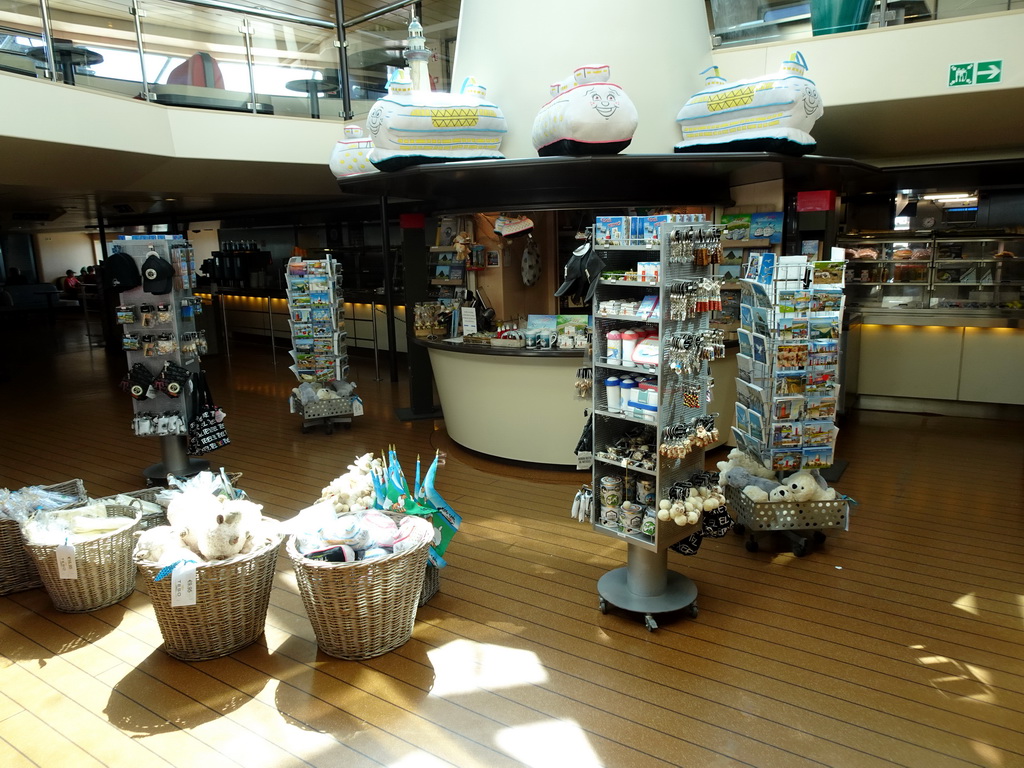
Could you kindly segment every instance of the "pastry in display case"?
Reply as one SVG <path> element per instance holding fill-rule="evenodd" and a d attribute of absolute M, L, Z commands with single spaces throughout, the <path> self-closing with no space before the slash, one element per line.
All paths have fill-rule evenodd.
<path fill-rule="evenodd" d="M 845 248 L 847 264 L 846 283 L 855 303 L 866 306 L 922 308 L 926 306 L 932 250 L 932 240 L 862 240 L 842 242 Z"/>

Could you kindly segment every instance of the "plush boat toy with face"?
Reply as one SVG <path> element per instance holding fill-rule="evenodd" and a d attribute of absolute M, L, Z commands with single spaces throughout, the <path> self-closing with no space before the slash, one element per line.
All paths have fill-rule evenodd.
<path fill-rule="evenodd" d="M 609 81 L 610 71 L 609 66 L 584 66 L 575 70 L 572 77 L 550 86 L 551 99 L 541 108 L 535 119 L 532 132 L 532 141 L 540 156 L 571 155 L 615 154 L 622 151 L 630 144 L 638 122 L 637 109 L 621 87 Z"/>
<path fill-rule="evenodd" d="M 376 172 L 376 168 L 368 161 L 368 154 L 373 145 L 371 140 L 363 135 L 362 127 L 349 125 L 344 128 L 345 138 L 337 141 L 330 157 L 329 166 L 336 179 L 352 175 Z"/>
<path fill-rule="evenodd" d="M 795 51 L 783 64 L 780 73 L 727 83 L 715 66 L 705 71 L 707 87 L 692 96 L 681 109 L 676 120 L 682 129 L 683 141 L 675 145 L 675 152 L 740 151 L 772 151 L 801 155 L 814 150 L 817 144 L 810 134 L 810 129 L 823 112 L 823 105 L 814 82 L 806 77 L 807 64 L 801 53 Z"/>

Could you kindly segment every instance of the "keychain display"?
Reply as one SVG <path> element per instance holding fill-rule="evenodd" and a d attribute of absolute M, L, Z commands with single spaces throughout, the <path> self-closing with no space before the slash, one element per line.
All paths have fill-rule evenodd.
<path fill-rule="evenodd" d="M 151 334 L 145 334 L 141 336 L 141 349 L 145 357 L 152 357 L 156 355 L 156 337 Z"/>
<path fill-rule="evenodd" d="M 590 399 L 592 395 L 593 385 L 593 370 L 590 368 L 578 368 L 574 385 L 577 399 Z"/>
<path fill-rule="evenodd" d="M 669 262 L 678 264 L 691 263 L 698 267 L 706 267 L 712 264 L 721 263 L 722 252 L 721 239 L 721 230 L 717 228 L 702 229 L 676 230 L 671 233 L 669 244 Z"/>
<path fill-rule="evenodd" d="M 137 436 L 154 436 L 187 435 L 187 425 L 181 414 L 175 413 L 138 413 L 133 420 L 133 430 Z"/>
<path fill-rule="evenodd" d="M 202 314 L 203 308 L 202 299 L 193 296 L 182 298 L 180 303 L 181 309 L 181 314 L 182 318 L 191 318 Z"/>
<path fill-rule="evenodd" d="M 659 454 L 667 458 L 678 459 L 686 457 L 691 451 L 712 445 L 719 440 L 719 432 L 715 424 L 715 419 L 718 414 L 709 414 L 695 417 L 681 424 L 672 425 L 663 429 L 662 440 L 659 446 Z"/>
<path fill-rule="evenodd" d="M 571 509 L 571 517 L 581 522 L 589 523 L 593 523 L 593 515 L 594 509 L 593 498 L 593 490 L 590 485 L 584 484 L 580 490 L 576 493 Z"/>
<path fill-rule="evenodd" d="M 698 314 L 722 310 L 721 285 L 721 280 L 710 277 L 703 277 L 695 280 L 686 280 L 676 281 L 669 287 L 669 316 L 670 320 L 684 321 Z"/>
<path fill-rule="evenodd" d="M 157 324 L 169 324 L 172 320 L 171 305 L 166 303 L 158 304 L 157 306 L 155 317 Z"/>
<path fill-rule="evenodd" d="M 156 308 L 150 304 L 143 304 L 139 306 L 139 321 L 143 327 L 153 327 L 156 323 Z"/>
<path fill-rule="evenodd" d="M 681 377 L 697 375 L 703 370 L 703 362 L 725 358 L 725 337 L 723 329 L 709 329 L 701 332 L 679 334 L 669 337 L 665 343 L 668 367 Z"/>

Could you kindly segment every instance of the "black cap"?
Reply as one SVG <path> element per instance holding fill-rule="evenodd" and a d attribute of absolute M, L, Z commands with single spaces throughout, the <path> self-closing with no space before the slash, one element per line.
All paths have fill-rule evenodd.
<path fill-rule="evenodd" d="M 123 292 L 138 287 L 142 282 L 139 270 L 135 261 L 129 254 L 118 251 L 111 254 L 104 260 L 103 265 L 104 278 L 108 286 L 114 291 Z"/>
<path fill-rule="evenodd" d="M 174 270 L 170 263 L 154 252 L 150 252 L 142 268 L 142 283 L 144 291 L 156 295 L 162 295 L 170 293 L 173 286 Z"/>

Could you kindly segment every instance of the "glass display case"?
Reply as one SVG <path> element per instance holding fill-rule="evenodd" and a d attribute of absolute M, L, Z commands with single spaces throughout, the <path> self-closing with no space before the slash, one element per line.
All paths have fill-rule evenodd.
<path fill-rule="evenodd" d="M 840 239 L 838 243 L 846 249 L 848 302 L 853 306 L 892 309 L 1022 309 L 1021 290 L 1024 285 L 1024 236 L 906 238 L 890 233 L 883 236 L 867 236 Z"/>

